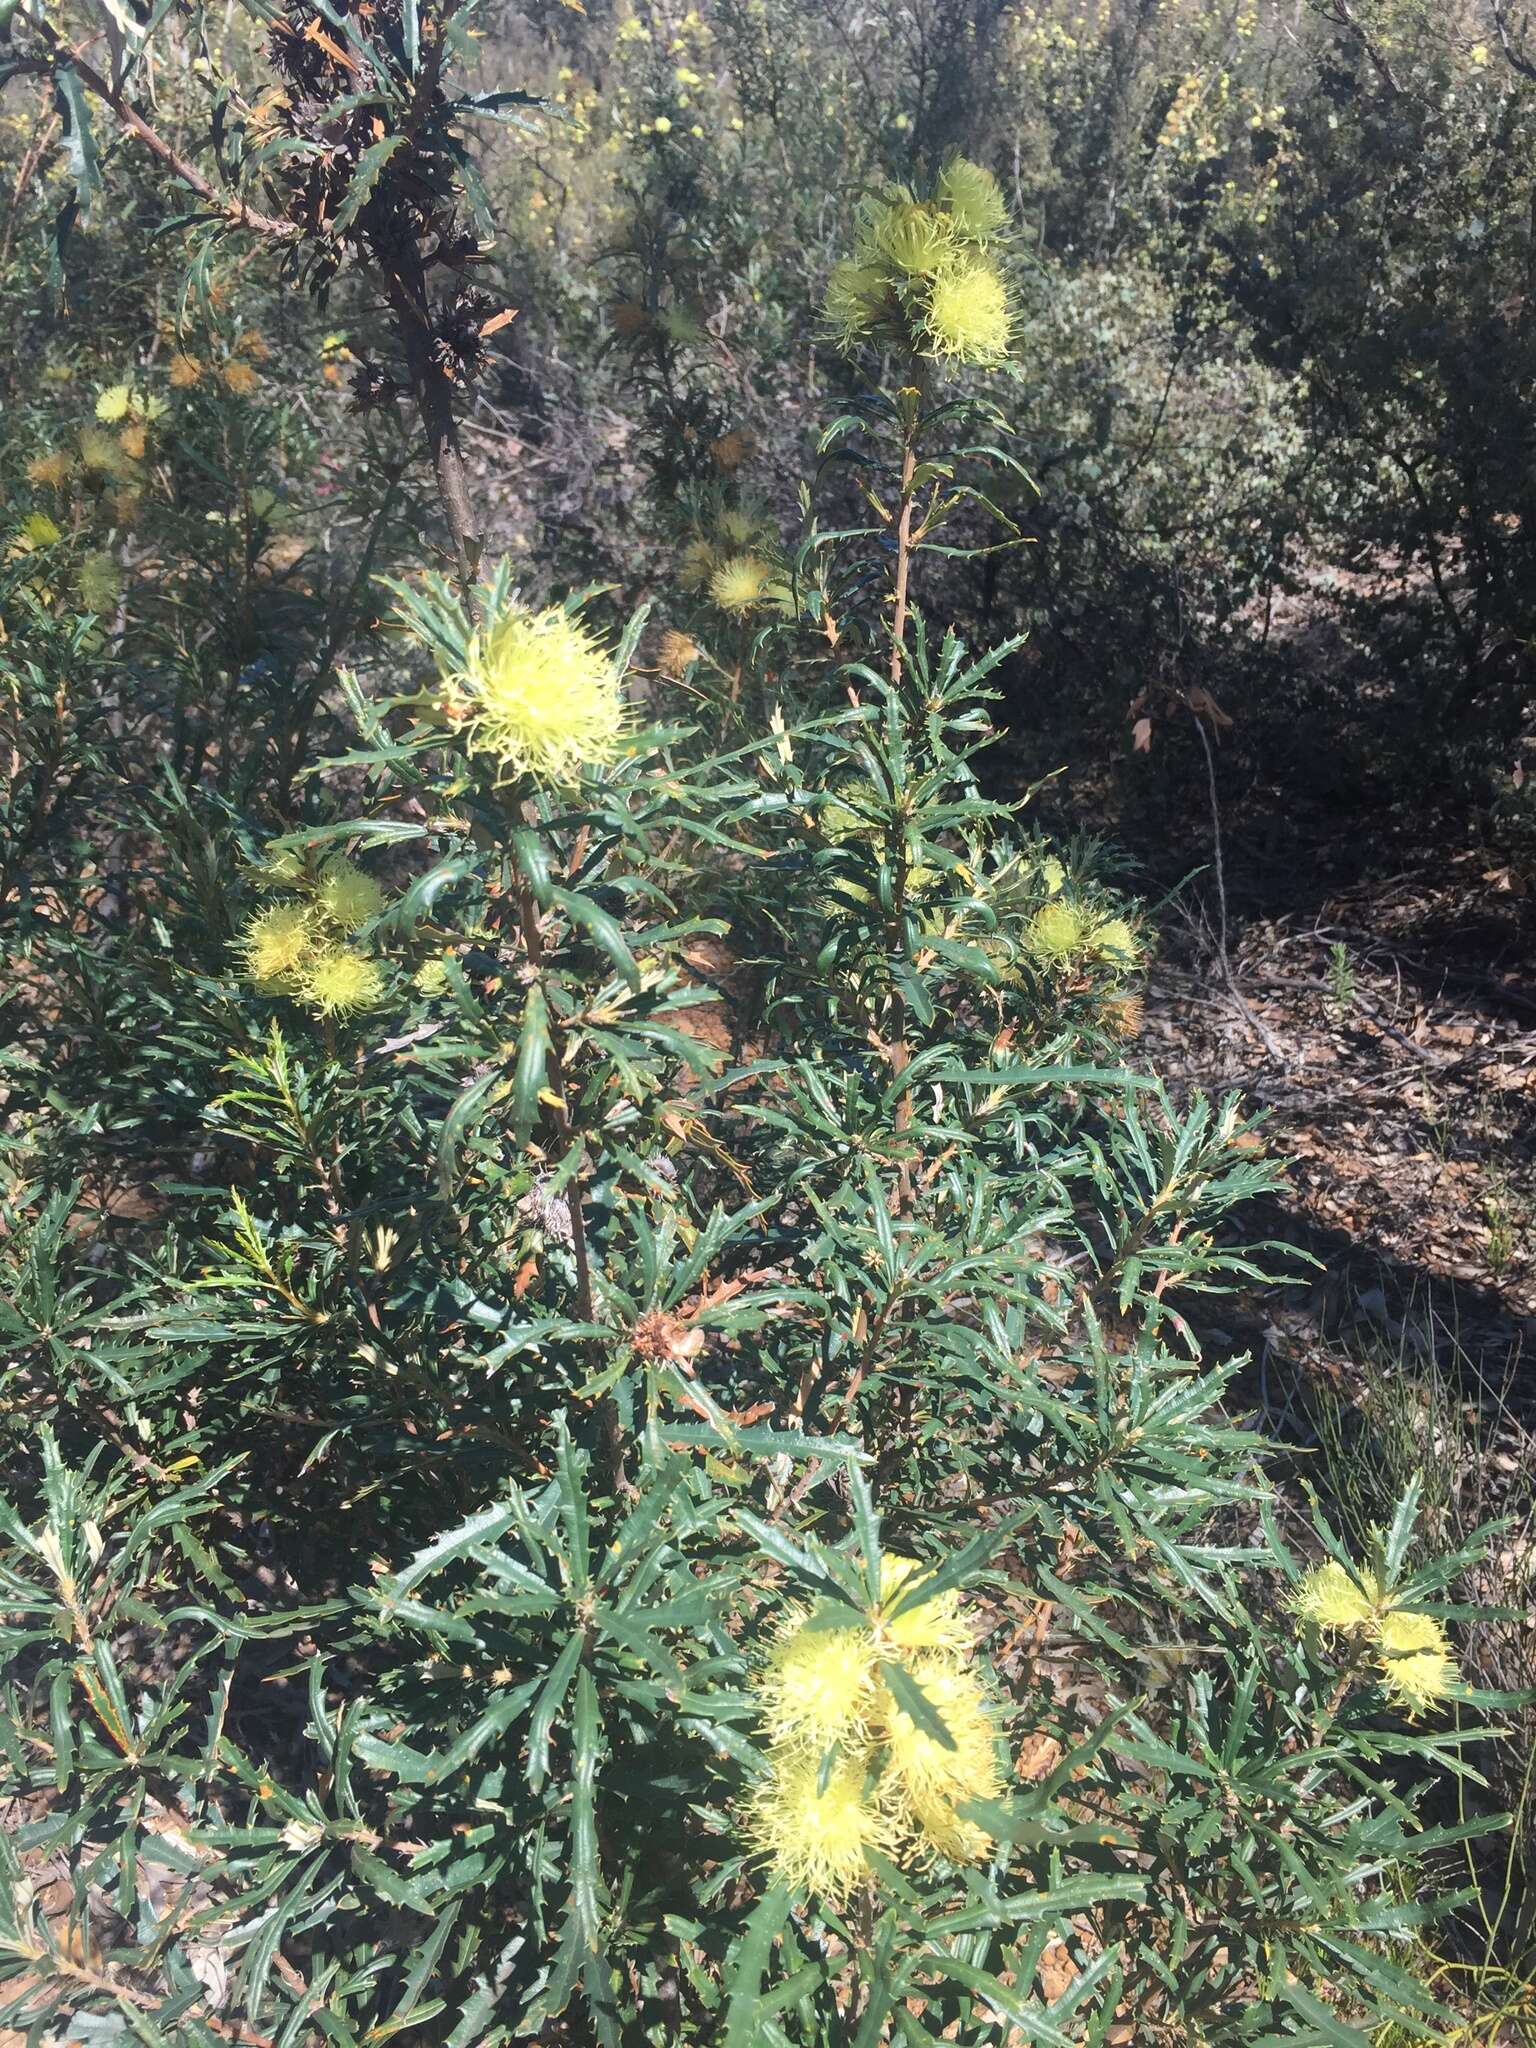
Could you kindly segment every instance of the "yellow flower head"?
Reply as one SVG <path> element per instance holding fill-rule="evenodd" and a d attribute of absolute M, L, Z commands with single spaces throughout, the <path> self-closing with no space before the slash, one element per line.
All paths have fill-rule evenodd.
<path fill-rule="evenodd" d="M 1387 1613 L 1379 1623 L 1378 1641 L 1383 1683 L 1387 1691 L 1412 1715 L 1445 1699 L 1459 1676 L 1448 1638 L 1440 1622 L 1432 1616 L 1398 1610 Z"/>
<path fill-rule="evenodd" d="M 122 585 L 116 563 L 108 553 L 96 552 L 86 557 L 80 564 L 76 577 L 76 588 L 79 601 L 86 610 L 98 614 L 106 613 L 116 602 Z"/>
<path fill-rule="evenodd" d="M 989 170 L 958 155 L 945 165 L 938 179 L 938 194 L 958 232 L 967 239 L 981 242 L 996 233 L 1007 220 L 1007 207 L 997 180 Z"/>
<path fill-rule="evenodd" d="M 376 961 L 348 947 L 327 947 L 313 952 L 301 968 L 299 993 L 320 1015 L 328 1017 L 343 1016 L 375 1005 L 383 994 L 383 975 Z"/>
<path fill-rule="evenodd" d="M 354 931 L 379 914 L 385 904 L 384 892 L 375 880 L 343 857 L 328 863 L 322 872 L 315 890 L 315 906 L 328 921 L 346 931 Z"/>
<path fill-rule="evenodd" d="M 689 635 L 675 629 L 669 629 L 663 633 L 658 652 L 658 665 L 663 674 L 673 679 L 680 679 L 690 664 L 699 658 L 702 651 Z"/>
<path fill-rule="evenodd" d="M 952 1590 L 902 1605 L 893 1613 L 887 1611 L 894 1606 L 898 1595 L 913 1577 L 926 1569 L 919 1560 L 888 1553 L 881 1558 L 881 1601 L 877 1635 L 881 1645 L 904 1656 L 910 1653 L 939 1652 L 964 1655 L 973 1647 L 973 1633 L 966 1624 L 958 1593 Z"/>
<path fill-rule="evenodd" d="M 296 976 L 309 957 L 312 946 L 311 919 L 305 906 L 282 902 L 256 914 L 245 926 L 238 943 L 248 978 L 262 988 L 292 988 Z"/>
<path fill-rule="evenodd" d="M 875 1700 L 875 1645 L 863 1627 L 822 1626 L 816 1616 L 795 1613 L 772 1651 L 758 1681 L 758 1695 L 764 1721 L 775 1744 L 805 1746 L 818 1760 L 833 1744 L 861 1740 Z"/>
<path fill-rule="evenodd" d="M 1000 275 L 988 263 L 979 260 L 946 268 L 936 277 L 929 297 L 925 324 L 931 354 L 975 365 L 1001 362 L 1008 354 L 1012 322 L 1006 290 Z"/>
<path fill-rule="evenodd" d="M 771 531 L 769 523 L 761 512 L 745 505 L 726 508 L 719 513 L 714 526 L 715 533 L 721 542 L 740 549 L 750 549 Z"/>
<path fill-rule="evenodd" d="M 1054 962 L 1068 959 L 1082 951 L 1086 937 L 1086 922 L 1082 912 L 1075 906 L 1063 900 L 1053 900 L 1041 908 L 1030 921 L 1025 934 L 1026 949 L 1039 959 Z"/>
<path fill-rule="evenodd" d="M 849 260 L 836 265 L 828 281 L 824 302 L 825 316 L 843 346 L 848 347 L 873 332 L 889 310 L 890 285 L 883 267 Z"/>
<path fill-rule="evenodd" d="M 61 490 L 67 483 L 74 470 L 74 461 L 66 451 L 52 450 L 37 455 L 28 463 L 25 472 L 29 481 L 37 486 Z"/>
<path fill-rule="evenodd" d="M 953 1806 L 941 1799 L 912 1801 L 911 1815 L 920 1848 L 936 1853 L 953 1863 L 982 1861 L 993 1848 L 993 1837 L 977 1822 L 958 1813 Z M 991 1793 L 973 1795 L 980 1797 L 995 1797 L 1000 1785 Z"/>
<path fill-rule="evenodd" d="M 1123 965 L 1132 965 L 1138 960 L 1139 952 L 1135 937 L 1128 922 L 1121 918 L 1111 918 L 1097 926 L 1093 934 L 1094 949 L 1100 958 L 1111 960 Z"/>
<path fill-rule="evenodd" d="M 27 549 L 56 545 L 62 538 L 61 530 L 55 521 L 46 514 L 34 511 L 25 518 L 19 531 L 19 538 Z"/>
<path fill-rule="evenodd" d="M 505 777 L 529 775 L 542 782 L 566 787 L 579 781 L 584 768 L 612 760 L 619 750 L 624 728 L 624 705 L 612 658 L 586 626 L 557 606 L 536 613 L 515 603 L 474 634 L 464 670 L 448 679 L 465 702 L 462 707 L 467 743 L 497 759 Z"/>
<path fill-rule="evenodd" d="M 875 220 L 872 237 L 877 252 L 894 268 L 912 277 L 932 277 L 951 261 L 955 252 L 954 228 L 949 218 L 928 206 L 914 202 L 898 201 L 887 206 Z"/>
<path fill-rule="evenodd" d="M 969 1801 L 995 1799 L 1002 1787 L 995 1751 L 995 1729 L 986 1698 L 971 1671 L 951 1657 L 931 1655 L 913 1660 L 909 1671 L 951 1737 L 951 1747 L 923 1730 L 894 1697 L 887 1695 L 885 1718 L 890 1755 L 891 1796 L 907 1808 L 961 1805 Z"/>
<path fill-rule="evenodd" d="M 199 383 L 204 373 L 204 366 L 197 358 L 185 352 L 179 352 L 173 356 L 169 368 L 169 382 L 175 389 L 191 389 Z"/>
<path fill-rule="evenodd" d="M 121 476 L 132 468 L 132 464 L 117 438 L 98 427 L 86 427 L 78 436 L 78 447 L 81 464 L 88 473 L 98 476 Z"/>
<path fill-rule="evenodd" d="M 1132 1039 L 1139 1035 L 1145 1022 L 1145 1007 L 1143 999 L 1138 995 L 1132 994 L 1115 997 L 1105 1005 L 1104 1016 L 1107 1025 L 1119 1038 Z"/>
<path fill-rule="evenodd" d="M 769 564 L 756 555 L 740 554 L 729 558 L 714 571 L 708 584 L 711 600 L 721 609 L 743 615 L 762 601 L 768 590 L 772 574 Z"/>
<path fill-rule="evenodd" d="M 712 543 L 702 538 L 694 538 L 682 549 L 679 567 L 679 581 L 686 590 L 700 591 L 706 588 L 718 564 L 718 552 Z"/>
<path fill-rule="evenodd" d="M 778 1755 L 752 1801 L 750 1829 L 755 1848 L 770 1861 L 775 1876 L 793 1888 L 814 1892 L 836 1903 L 870 1874 L 869 1851 L 889 1853 L 896 1841 L 897 1825 L 893 1816 L 865 1792 L 865 1766 L 861 1760 L 840 1761 L 831 1771 L 824 1788 L 819 1788 L 820 1759 L 812 1752 L 794 1751 Z"/>
<path fill-rule="evenodd" d="M 1321 1629 L 1353 1634 L 1373 1626 L 1378 1593 L 1373 1575 L 1365 1573 L 1358 1585 L 1342 1565 L 1330 1557 L 1307 1573 L 1291 1596 L 1290 1608 L 1301 1620 Z"/>
<path fill-rule="evenodd" d="M 222 371 L 222 379 L 227 389 L 236 396 L 249 397 L 260 388 L 260 379 L 255 369 L 247 362 L 240 360 L 233 360 L 226 363 Z"/>
<path fill-rule="evenodd" d="M 132 400 L 132 391 L 130 385 L 122 383 L 102 391 L 96 402 L 95 417 L 103 423 L 114 423 L 123 420 L 129 412 Z"/>

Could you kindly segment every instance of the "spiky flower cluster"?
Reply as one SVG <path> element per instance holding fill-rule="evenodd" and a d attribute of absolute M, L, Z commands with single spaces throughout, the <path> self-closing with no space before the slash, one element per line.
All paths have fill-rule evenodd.
<path fill-rule="evenodd" d="M 1134 931 L 1123 917 L 1102 918 L 1088 907 L 1055 894 L 1031 918 L 1024 932 L 1024 949 L 1041 964 L 1052 965 L 1093 959 L 1121 969 L 1133 967 L 1140 961 L 1140 950 Z"/>
<path fill-rule="evenodd" d="M 1291 1609 L 1302 1621 L 1325 1635 L 1350 1638 L 1372 1650 L 1384 1690 L 1412 1717 L 1449 1696 L 1459 1676 L 1452 1647 L 1442 1624 L 1435 1617 L 1398 1607 L 1370 1569 L 1355 1575 L 1331 1557 L 1305 1575 L 1291 1598 Z"/>
<path fill-rule="evenodd" d="M 777 562 L 770 517 L 750 501 L 727 503 L 711 492 L 693 507 L 693 532 L 681 551 L 678 577 L 684 588 L 706 595 L 716 608 L 742 618 L 766 605 L 793 606 L 790 589 Z"/>
<path fill-rule="evenodd" d="M 924 1569 L 917 1561 L 889 1555 L 882 1560 L 879 1603 L 855 1621 L 848 1609 L 825 1605 L 791 1614 L 758 1677 L 758 1701 L 770 1748 L 770 1767 L 753 1798 L 749 1823 L 753 1842 L 783 1882 L 837 1902 L 874 1874 L 872 1855 L 914 1867 L 940 1857 L 958 1863 L 986 1856 L 994 1839 L 967 1808 L 999 1798 L 1003 1784 L 995 1711 L 974 1667 L 973 1637 L 956 1594 L 914 1595 L 908 1583 Z"/>
<path fill-rule="evenodd" d="M 620 749 L 626 722 L 622 686 L 612 655 L 581 620 L 558 606 L 536 612 L 514 600 L 501 607 L 472 635 L 463 667 L 447 675 L 443 711 L 471 749 L 495 760 L 501 782 L 525 776 L 545 785 L 564 787 L 578 783 L 585 769 L 614 760 Z"/>
<path fill-rule="evenodd" d="M 992 172 L 959 156 L 943 166 L 930 197 L 920 199 L 906 186 L 891 187 L 865 208 L 856 254 L 835 267 L 826 290 L 825 311 L 841 346 L 850 349 L 863 341 L 895 346 L 919 356 L 961 364 L 993 365 L 1007 358 L 1013 321 L 1006 287 L 991 246 L 1008 219 L 1005 200 Z"/>
<path fill-rule="evenodd" d="M 384 909 L 385 895 L 377 881 L 343 857 L 331 857 L 316 868 L 286 850 L 258 870 L 257 881 L 267 889 L 286 888 L 299 892 L 271 902 L 248 920 L 236 942 L 246 978 L 263 993 L 292 995 L 324 1019 L 341 1017 L 375 1006 L 384 992 L 384 975 L 378 960 L 356 943 L 355 935 Z"/>

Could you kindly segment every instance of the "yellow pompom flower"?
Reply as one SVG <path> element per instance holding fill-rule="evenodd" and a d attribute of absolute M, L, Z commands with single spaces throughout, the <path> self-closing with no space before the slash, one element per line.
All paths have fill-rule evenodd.
<path fill-rule="evenodd" d="M 536 613 L 515 603 L 473 635 L 464 670 L 447 678 L 459 701 L 449 707 L 461 717 L 467 743 L 498 761 L 504 779 L 522 775 L 559 787 L 577 783 L 584 769 L 612 760 L 619 751 L 624 727 L 624 705 L 612 658 L 586 626 L 557 606 Z"/>
<path fill-rule="evenodd" d="M 124 382 L 102 391 L 96 402 L 95 413 L 97 420 L 107 424 L 122 421 L 129 412 L 132 399 L 131 387 Z"/>
<path fill-rule="evenodd" d="M 938 195 L 959 233 L 970 240 L 981 241 L 996 233 L 1007 220 L 1007 206 L 997 179 L 989 170 L 963 157 L 954 157 L 943 167 L 938 180 Z"/>
<path fill-rule="evenodd" d="M 715 605 L 728 612 L 743 614 L 761 602 L 768 590 L 772 575 L 771 567 L 757 555 L 741 554 L 729 558 L 718 567 L 710 577 L 709 594 Z"/>
<path fill-rule="evenodd" d="M 347 860 L 339 858 L 328 863 L 321 874 L 314 893 L 316 908 L 330 922 L 349 932 L 354 931 L 379 914 L 385 903 L 384 891 L 375 880 Z"/>
<path fill-rule="evenodd" d="M 1290 1599 L 1290 1608 L 1301 1620 L 1323 1630 L 1354 1634 L 1374 1626 L 1378 1593 L 1373 1576 L 1366 1574 L 1359 1585 L 1339 1562 L 1330 1558 L 1307 1572 Z"/>
<path fill-rule="evenodd" d="M 875 1702 L 875 1644 L 865 1628 L 822 1625 L 818 1616 L 796 1613 L 776 1643 L 758 1680 L 758 1695 L 764 1721 L 774 1744 L 805 1747 L 818 1759 L 834 1744 L 861 1740 Z"/>
<path fill-rule="evenodd" d="M 936 277 L 928 301 L 925 324 L 930 354 L 972 364 L 996 364 L 1007 356 L 1013 322 L 1003 281 L 992 265 L 978 261 L 948 267 Z"/>
<path fill-rule="evenodd" d="M 914 277 L 930 277 L 939 273 L 955 254 L 953 226 L 948 217 L 921 203 L 900 201 L 887 206 L 874 222 L 872 239 L 877 252 L 897 270 Z"/>
<path fill-rule="evenodd" d="M 299 991 L 305 1001 L 323 1017 L 343 1016 L 375 1005 L 383 993 L 384 977 L 376 961 L 348 947 L 328 947 L 312 952 L 300 971 Z"/>
<path fill-rule="evenodd" d="M 1383 1683 L 1387 1691 L 1413 1716 L 1444 1699 L 1454 1686 L 1459 1673 L 1442 1624 L 1435 1617 L 1396 1609 L 1381 1617 L 1377 1636 Z"/>
<path fill-rule="evenodd" d="M 300 904 L 280 903 L 256 914 L 246 925 L 238 943 L 248 978 L 262 988 L 291 988 L 312 950 L 311 920 L 307 909 Z"/>
<path fill-rule="evenodd" d="M 870 1876 L 869 1851 L 889 1854 L 897 1838 L 895 1817 L 866 1793 L 866 1770 L 862 1761 L 840 1761 L 829 1774 L 824 1788 L 820 1786 L 821 1760 L 811 1751 L 778 1754 L 751 1802 L 750 1831 L 755 1848 L 770 1861 L 775 1877 L 795 1889 L 816 1893 L 835 1903 Z"/>
<path fill-rule="evenodd" d="M 924 1652 L 968 1653 L 973 1645 L 973 1632 L 967 1627 L 958 1594 L 953 1590 L 897 1605 L 897 1597 L 912 1579 L 927 1569 L 919 1560 L 888 1553 L 881 1558 L 880 1611 L 875 1634 L 880 1646 L 904 1654 Z"/>

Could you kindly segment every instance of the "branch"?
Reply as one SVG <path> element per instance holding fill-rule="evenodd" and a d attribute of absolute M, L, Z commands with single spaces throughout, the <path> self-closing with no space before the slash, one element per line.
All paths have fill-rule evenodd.
<path fill-rule="evenodd" d="M 49 75 L 62 63 L 73 69 L 87 89 L 110 110 L 114 118 L 209 206 L 232 224 L 277 240 L 294 240 L 300 231 L 293 223 L 255 212 L 241 201 L 228 199 L 166 141 L 91 64 L 71 50 L 51 25 L 24 11 L 18 17 L 44 39 L 50 51 L 49 57 L 24 60 L 18 68 Z"/>
<path fill-rule="evenodd" d="M 1530 80 L 1536 80 L 1536 65 L 1517 48 L 1511 36 L 1506 9 L 1506 0 L 1490 0 L 1493 21 L 1503 53 L 1507 61 L 1518 74 Z"/>

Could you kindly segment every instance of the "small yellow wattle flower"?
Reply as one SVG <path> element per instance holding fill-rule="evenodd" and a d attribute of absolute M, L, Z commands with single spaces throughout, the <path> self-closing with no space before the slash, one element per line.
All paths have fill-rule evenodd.
<path fill-rule="evenodd" d="M 313 936 L 308 908 L 298 904 L 280 903 L 256 914 L 245 927 L 238 942 L 248 978 L 262 988 L 291 988 L 294 978 L 310 954 Z"/>
<path fill-rule="evenodd" d="M 764 1722 L 775 1745 L 802 1744 L 818 1758 L 835 1743 L 861 1740 L 875 1701 L 875 1644 L 863 1627 L 821 1626 L 817 1616 L 795 1616 L 772 1650 L 757 1685 Z"/>
<path fill-rule="evenodd" d="M 103 391 L 95 403 L 95 417 L 103 423 L 113 423 L 123 420 L 128 414 L 132 399 L 132 389 L 127 383 L 120 383 Z"/>
<path fill-rule="evenodd" d="M 384 976 L 375 960 L 347 947 L 329 947 L 312 952 L 300 970 L 299 994 L 322 1017 L 344 1016 L 374 1006 L 383 994 Z"/>
<path fill-rule="evenodd" d="M 928 300 L 925 324 L 930 354 L 964 363 L 982 365 L 999 363 L 1007 357 L 1012 329 L 1012 318 L 1005 286 L 997 271 L 984 260 L 946 267 L 935 279 Z"/>
<path fill-rule="evenodd" d="M 1338 1561 L 1330 1558 L 1308 1572 L 1292 1594 L 1289 1607 L 1302 1620 L 1322 1630 L 1354 1634 L 1374 1626 L 1378 1593 L 1372 1576 L 1363 1574 L 1359 1585 Z"/>
<path fill-rule="evenodd" d="M 821 1761 L 813 1752 L 793 1751 L 777 1755 L 751 1803 L 749 1826 L 754 1846 L 771 1864 L 774 1876 L 794 1889 L 813 1892 L 835 1903 L 870 1876 L 869 1851 L 889 1854 L 897 1839 L 897 1821 L 873 1798 L 865 1795 L 866 1768 L 862 1760 L 841 1761 L 829 1772 L 824 1789 L 820 1784 Z"/>
<path fill-rule="evenodd" d="M 1383 1686 L 1412 1715 L 1440 1702 L 1451 1692 L 1459 1675 L 1449 1640 L 1441 1623 L 1435 1617 L 1396 1609 L 1381 1617 L 1377 1637 Z"/>
<path fill-rule="evenodd" d="M 504 779 L 524 775 L 556 787 L 578 783 L 585 769 L 611 761 L 619 752 L 624 728 L 624 705 L 612 658 L 586 626 L 557 606 L 536 613 L 515 603 L 474 634 L 463 671 L 449 676 L 467 745 L 496 759 Z"/>

